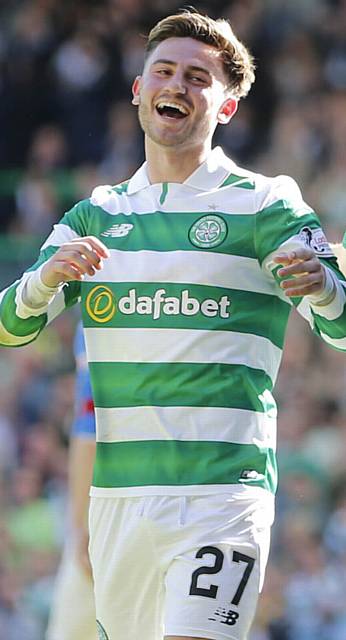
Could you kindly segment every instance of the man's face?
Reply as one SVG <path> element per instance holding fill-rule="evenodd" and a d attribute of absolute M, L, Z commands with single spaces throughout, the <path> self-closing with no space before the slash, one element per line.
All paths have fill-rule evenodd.
<path fill-rule="evenodd" d="M 147 59 L 142 76 L 136 79 L 133 86 L 134 101 L 139 107 L 139 119 L 144 133 L 154 142 L 165 147 L 190 147 L 210 140 L 218 122 L 228 121 L 236 109 L 236 101 L 227 97 L 226 79 L 220 53 L 215 48 L 190 38 L 169 38 L 159 44 Z"/>

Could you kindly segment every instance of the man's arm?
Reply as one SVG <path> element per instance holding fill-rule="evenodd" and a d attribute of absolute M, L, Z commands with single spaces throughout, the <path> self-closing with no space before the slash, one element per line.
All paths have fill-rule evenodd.
<path fill-rule="evenodd" d="M 276 255 L 273 259 L 276 264 L 283 265 L 277 272 L 277 276 L 282 279 L 280 285 L 287 297 L 300 301 L 297 307 L 299 312 L 309 320 L 315 332 L 328 344 L 337 349 L 346 351 L 346 281 L 336 265 L 332 268 L 322 263 L 311 248 L 304 246 L 288 253 Z"/>
<path fill-rule="evenodd" d="M 324 234 L 318 217 L 302 199 L 299 189 L 293 180 L 284 176 L 280 176 L 271 181 L 270 186 L 256 220 L 256 244 L 261 265 L 275 279 L 281 290 L 281 298 L 294 305 L 303 317 L 308 320 L 313 330 L 328 344 L 337 349 L 346 350 L 346 285 L 345 278 L 341 272 L 334 254 Z"/>
<path fill-rule="evenodd" d="M 79 284 L 85 274 L 94 275 L 96 271 L 103 268 L 103 258 L 109 257 L 109 252 L 103 243 L 93 236 L 74 238 L 70 241 L 63 242 L 58 246 L 52 245 L 42 251 L 39 260 L 30 270 L 24 273 L 21 279 L 13 284 L 0 294 L 0 344 L 4 346 L 19 346 L 29 343 L 37 337 L 45 325 L 67 306 L 76 301 L 79 295 Z M 52 235 L 54 243 L 54 231 Z"/>

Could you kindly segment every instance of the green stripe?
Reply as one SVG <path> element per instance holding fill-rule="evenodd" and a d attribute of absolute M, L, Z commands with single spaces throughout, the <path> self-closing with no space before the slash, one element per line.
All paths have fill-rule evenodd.
<path fill-rule="evenodd" d="M 96 208 L 91 205 L 90 199 L 85 199 L 75 204 L 70 210 L 66 212 L 62 219 L 59 222 L 59 224 L 64 224 L 68 226 L 80 236 L 82 237 L 85 236 L 90 235 L 89 226 L 90 228 L 90 222 L 93 211 Z"/>
<path fill-rule="evenodd" d="M 47 321 L 47 314 L 45 313 L 37 317 L 30 317 L 24 320 L 20 318 L 16 315 L 16 306 L 15 299 L 17 287 L 19 283 L 10 287 L 1 302 L 1 320 L 6 330 L 10 333 L 18 337 L 30 335 L 42 329 L 45 325 Z"/>
<path fill-rule="evenodd" d="M 340 339 L 345 338 L 345 327 L 342 313 L 341 312 L 340 317 L 331 321 L 324 318 L 312 311 L 315 325 L 315 330 L 318 335 L 322 332 L 332 339 Z M 321 259 L 321 262 L 335 273 L 340 280 L 344 281 L 344 277 L 338 267 L 337 259 L 333 257 L 328 259 Z M 345 310 L 345 304 L 344 306 L 344 312 Z"/>
<path fill-rule="evenodd" d="M 81 281 L 73 281 L 64 286 L 63 290 L 65 301 L 65 307 L 68 308 L 80 301 L 81 287 Z"/>
<path fill-rule="evenodd" d="M 236 408 L 263 412 L 265 408 L 259 397 L 265 392 L 272 389 L 272 380 L 261 370 L 247 367 L 243 365 L 212 364 L 208 363 L 162 363 L 90 362 L 89 366 L 92 382 L 95 407 L 102 408 L 146 406 L 195 406 Z"/>
<path fill-rule="evenodd" d="M 116 192 L 116 193 L 120 195 L 127 192 L 129 183 L 129 180 L 127 180 L 111 188 Z"/>
<path fill-rule="evenodd" d="M 36 270 L 53 255 L 55 254 L 59 247 L 54 246 L 50 246 L 45 249 L 41 251 L 39 257 L 35 263 L 29 268 L 25 271 L 30 272 L 31 272 Z"/>
<path fill-rule="evenodd" d="M 168 183 L 166 182 L 165 181 L 162 185 L 162 192 L 160 198 L 160 203 L 161 205 L 164 204 L 165 201 L 168 194 Z"/>
<path fill-rule="evenodd" d="M 260 448 L 254 445 L 201 441 L 154 440 L 145 441 L 110 443 L 97 443 L 97 450 L 93 481 L 93 486 L 106 488 L 115 487 L 153 486 L 172 486 L 222 484 L 244 484 L 252 486 L 260 486 L 275 493 L 277 483 L 275 457 L 272 449 Z M 265 477 L 263 479 L 245 480 L 240 479 L 242 472 L 253 470 Z"/>
<path fill-rule="evenodd" d="M 148 296 L 153 297 L 156 290 L 162 287 L 167 292 L 167 296 L 180 297 L 183 290 L 188 289 L 190 295 L 201 302 L 207 298 L 218 300 L 224 295 L 228 296 L 231 301 L 229 318 L 207 317 L 200 313 L 193 316 L 177 315 L 166 315 L 162 313 L 159 319 L 155 320 L 155 327 L 160 328 L 218 330 L 248 333 L 268 338 L 275 345 L 282 349 L 284 340 L 284 334 L 290 310 L 290 306 L 285 302 L 274 296 L 263 294 L 203 285 L 190 285 L 163 283 L 114 283 L 104 282 L 96 285 L 104 286 L 111 290 L 116 304 L 120 297 L 128 296 L 130 289 L 136 289 L 138 296 Z M 83 322 L 85 327 L 142 328 L 152 328 L 154 321 L 150 315 L 136 313 L 125 315 L 118 311 L 108 322 L 101 324 L 93 320 L 87 313 L 85 303 L 88 293 L 95 287 L 95 283 L 82 283 L 82 306 Z"/>
<path fill-rule="evenodd" d="M 345 338 L 345 319 L 343 314 L 340 314 L 339 319 L 330 320 L 326 319 L 312 311 L 313 317 L 314 317 L 315 329 L 318 335 L 322 332 L 332 339 L 341 339 Z M 344 309 L 345 311 L 345 304 Z"/>
<path fill-rule="evenodd" d="M 255 244 L 258 257 L 261 262 L 271 253 L 277 249 L 281 244 L 293 236 L 298 234 L 304 226 L 308 226 L 312 229 L 316 228 L 320 228 L 320 222 L 312 210 L 306 204 L 304 211 L 293 209 L 286 200 L 280 200 L 258 212 L 255 217 Z"/>
<path fill-rule="evenodd" d="M 253 190 L 256 188 L 254 180 L 250 180 L 243 176 L 238 176 L 234 174 L 230 174 L 226 179 L 220 186 L 219 188 L 222 188 L 228 186 L 234 186 L 246 189 L 250 189 Z"/>
<path fill-rule="evenodd" d="M 115 216 L 108 213 L 98 206 L 94 206 L 84 201 L 77 205 L 60 221 L 68 226 L 81 235 L 94 235 L 98 237 L 114 224 L 130 224 L 134 226 L 127 235 L 122 237 L 111 237 L 101 236 L 102 241 L 110 249 L 119 249 L 126 251 L 150 250 L 163 252 L 180 250 L 197 251 L 203 250 L 190 243 L 189 232 L 194 223 L 205 215 L 210 215 L 210 211 L 190 212 L 167 212 L 155 211 L 150 213 L 126 215 L 120 212 Z M 253 258 L 257 258 L 253 238 L 254 220 L 255 216 L 243 215 L 235 213 L 231 215 L 213 211 L 213 215 L 219 215 L 226 221 L 229 229 L 227 237 L 221 245 L 207 250 L 225 254 L 231 254 Z"/>

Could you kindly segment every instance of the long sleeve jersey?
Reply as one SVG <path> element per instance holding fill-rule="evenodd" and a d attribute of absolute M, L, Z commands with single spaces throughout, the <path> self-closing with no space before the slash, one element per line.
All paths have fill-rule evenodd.
<path fill-rule="evenodd" d="M 216 147 L 207 159 L 184 183 L 149 183 L 145 163 L 129 181 L 116 186 L 97 186 L 91 197 L 75 205 L 56 226 L 42 248 L 38 262 L 2 294 L 0 304 L 0 341 L 12 347 L 30 342 L 58 312 L 79 301 L 81 305 L 96 416 L 97 448 L 92 495 L 191 494 L 220 492 L 232 486 L 260 487 L 275 493 L 277 478 L 275 457 L 276 443 L 276 408 L 272 393 L 279 367 L 288 317 L 293 305 L 307 319 L 313 331 L 334 348 L 346 350 L 345 283 L 314 211 L 304 202 L 295 181 L 286 176 L 270 178 L 239 168 Z M 93 234 L 109 248 L 110 254 L 101 271 L 65 286 L 44 309 L 26 308 L 22 295 L 25 281 L 66 241 Z M 336 294 L 331 304 L 315 307 L 307 297 L 289 300 L 280 288 L 274 254 L 303 245 L 311 246 L 334 279 Z"/>

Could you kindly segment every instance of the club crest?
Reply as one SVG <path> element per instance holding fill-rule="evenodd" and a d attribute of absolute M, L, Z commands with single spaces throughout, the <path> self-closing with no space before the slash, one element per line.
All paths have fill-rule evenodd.
<path fill-rule="evenodd" d="M 226 238 L 228 230 L 225 220 L 221 217 L 217 215 L 205 215 L 195 222 L 190 229 L 189 234 L 190 243 L 200 248 L 212 248 L 220 245 Z"/>

